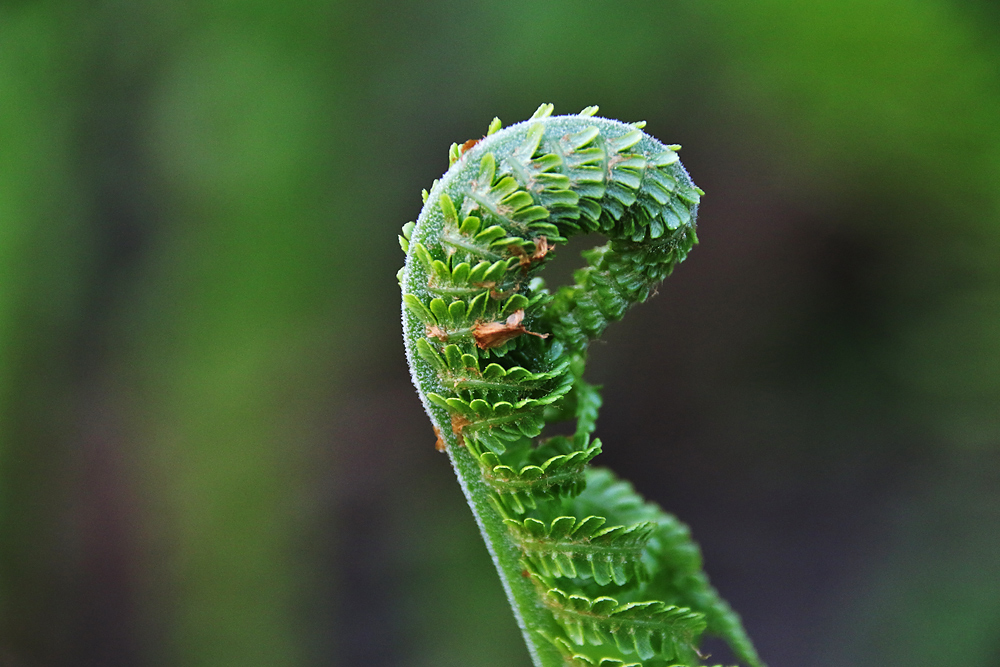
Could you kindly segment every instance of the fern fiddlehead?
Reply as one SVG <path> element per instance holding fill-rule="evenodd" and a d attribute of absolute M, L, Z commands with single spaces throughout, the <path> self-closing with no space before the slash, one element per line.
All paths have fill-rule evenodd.
<path fill-rule="evenodd" d="M 542 105 L 530 120 L 503 129 L 495 118 L 484 139 L 450 147 L 450 170 L 424 194 L 424 206 L 416 223 L 407 223 L 399 239 L 407 260 L 398 277 L 403 295 L 404 340 L 412 377 L 437 435 L 437 448 L 447 451 L 494 561 L 536 665 L 658 666 L 699 664 L 698 641 L 705 630 L 726 640 L 742 664 L 762 666 L 737 617 L 709 584 L 701 569 L 701 555 L 685 526 L 605 470 L 588 467 L 602 445 L 592 437 L 601 400 L 597 389 L 582 379 L 588 344 L 635 303 L 643 301 L 696 244 L 695 217 L 701 193 L 678 161 L 677 146 L 663 145 L 634 125 L 597 117 L 593 106 L 574 116 L 552 116 L 552 105 Z M 574 274 L 575 283 L 550 292 L 536 272 L 571 235 L 591 232 L 607 236 L 609 243 L 583 253 L 588 265 Z M 570 422 L 572 434 L 541 437 L 545 424 Z"/>

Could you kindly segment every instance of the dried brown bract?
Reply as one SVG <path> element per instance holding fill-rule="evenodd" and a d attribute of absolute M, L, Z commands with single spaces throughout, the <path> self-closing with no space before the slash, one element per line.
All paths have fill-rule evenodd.
<path fill-rule="evenodd" d="M 447 332 L 443 329 L 436 325 L 430 325 L 426 327 L 426 335 L 431 338 L 435 338 L 443 342 L 447 342 L 449 338 Z"/>
<path fill-rule="evenodd" d="M 482 140 L 485 136 L 480 139 L 471 139 L 463 143 L 460 148 L 460 154 L 463 154 L 472 148 Z"/>
<path fill-rule="evenodd" d="M 540 236 L 534 240 L 535 249 L 533 253 L 529 255 L 520 245 L 514 244 L 510 245 L 508 249 L 515 256 L 519 258 L 519 264 L 521 269 L 526 271 L 530 268 L 532 264 L 542 261 L 546 256 L 555 246 L 548 243 L 546 236 Z"/>
<path fill-rule="evenodd" d="M 531 257 L 531 261 L 539 262 L 543 260 L 550 250 L 555 248 L 555 244 L 549 244 L 545 236 L 541 236 L 535 240 L 535 251 Z"/>
<path fill-rule="evenodd" d="M 463 428 L 473 423 L 466 418 L 460 415 L 453 414 L 451 418 L 452 426 L 452 430 L 458 440 L 458 445 L 465 445 L 462 433 Z"/>
<path fill-rule="evenodd" d="M 501 346 L 508 341 L 522 334 L 527 334 L 547 339 L 548 334 L 541 334 L 529 331 L 522 323 L 525 313 L 524 309 L 519 309 L 512 314 L 503 322 L 479 322 L 471 329 L 477 346 L 481 349 L 487 349 Z"/>

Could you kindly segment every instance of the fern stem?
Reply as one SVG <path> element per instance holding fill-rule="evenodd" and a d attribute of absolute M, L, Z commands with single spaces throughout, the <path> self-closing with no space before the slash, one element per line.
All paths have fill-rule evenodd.
<path fill-rule="evenodd" d="M 475 517 L 484 540 L 497 568 L 504 589 L 535 665 L 539 667 L 558 667 L 565 664 L 563 658 L 553 645 L 544 639 L 544 633 L 558 634 L 558 628 L 550 614 L 538 605 L 537 591 L 521 564 L 521 554 L 509 536 L 502 519 L 488 501 L 491 490 L 483 480 L 479 465 L 466 449 L 459 446 L 449 445 L 447 450 L 463 491 Z"/>

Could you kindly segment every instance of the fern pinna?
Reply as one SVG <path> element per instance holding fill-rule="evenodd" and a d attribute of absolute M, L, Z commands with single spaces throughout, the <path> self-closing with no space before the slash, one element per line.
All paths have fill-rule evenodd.
<path fill-rule="evenodd" d="M 678 146 L 665 145 L 641 131 L 642 123 L 627 124 L 597 117 L 593 106 L 574 116 L 551 116 L 552 105 L 542 105 L 528 121 L 503 129 L 495 118 L 483 139 L 450 147 L 450 170 L 426 193 L 418 222 L 405 224 L 400 240 L 407 262 L 398 275 L 403 295 L 404 340 L 413 380 L 436 430 L 438 448 L 447 451 L 494 560 L 536 666 L 566 665 L 635 666 L 698 665 L 703 657 L 696 648 L 704 630 L 725 639 L 743 665 L 762 666 L 738 619 L 701 572 L 701 555 L 683 523 L 637 495 L 630 485 L 587 465 L 602 449 L 592 435 L 601 401 L 597 388 L 582 379 L 588 344 L 631 305 L 644 300 L 696 243 L 695 216 L 701 194 L 677 159 Z M 536 272 L 570 235 L 592 232 L 607 236 L 609 243 L 582 253 L 588 264 L 574 274 L 575 284 L 550 292 Z M 569 422 L 572 434 L 541 437 L 546 423 Z"/>

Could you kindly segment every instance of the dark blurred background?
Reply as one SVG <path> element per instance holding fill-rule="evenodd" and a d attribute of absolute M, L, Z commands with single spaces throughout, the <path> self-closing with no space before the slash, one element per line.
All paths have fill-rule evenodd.
<path fill-rule="evenodd" d="M 399 331 L 397 230 L 420 211 L 420 192 L 446 169 L 448 144 L 481 136 L 495 114 L 507 124 L 527 118 L 542 101 L 567 114 L 596 103 L 607 117 L 648 121 L 647 132 L 673 144 L 703 190 L 698 247 L 659 292 L 594 345 L 588 378 L 605 386 L 600 460 L 693 526 L 714 583 L 739 611 L 770 666 L 1000 666 L 1000 8 L 985 0 L 849 0 L 544 2 L 235 0 L 4 0 L 0 5 L 0 666 L 150 665 L 492 667 L 530 662 L 468 509 L 408 379 Z M 552 271 L 572 269 L 576 249 L 559 253 Z"/>

